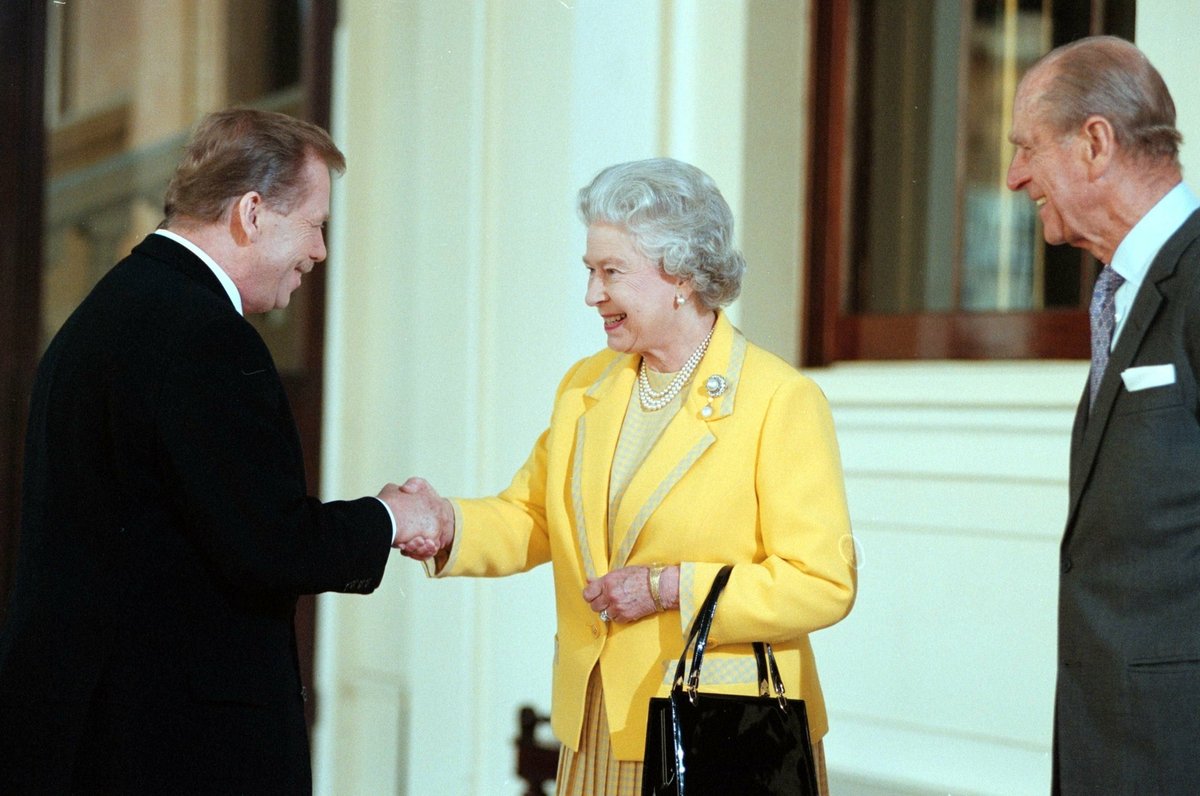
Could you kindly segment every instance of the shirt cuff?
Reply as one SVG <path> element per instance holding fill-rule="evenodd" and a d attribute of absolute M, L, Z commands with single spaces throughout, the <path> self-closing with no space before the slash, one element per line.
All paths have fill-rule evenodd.
<path fill-rule="evenodd" d="M 377 497 L 375 497 L 385 509 L 391 526 L 390 545 L 394 545 L 397 534 L 397 524 L 390 508 L 385 501 Z"/>

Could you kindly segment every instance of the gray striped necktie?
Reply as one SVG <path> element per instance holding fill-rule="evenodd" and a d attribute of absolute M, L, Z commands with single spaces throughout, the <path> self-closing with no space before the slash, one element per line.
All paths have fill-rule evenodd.
<path fill-rule="evenodd" d="M 1125 280 L 1122 276 L 1106 265 L 1097 277 L 1090 307 L 1091 341 L 1091 362 L 1089 408 L 1094 404 L 1098 391 L 1100 382 L 1108 362 L 1115 320 L 1115 295 L 1117 290 Z"/>

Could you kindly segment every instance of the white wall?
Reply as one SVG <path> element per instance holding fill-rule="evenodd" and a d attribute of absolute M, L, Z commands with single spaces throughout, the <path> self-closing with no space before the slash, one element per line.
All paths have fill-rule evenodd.
<path fill-rule="evenodd" d="M 1065 514 L 1070 423 L 1087 365 L 1083 363 L 848 364 L 815 374 L 832 401 L 844 458 L 848 497 L 861 556 L 859 597 L 850 619 L 814 637 L 833 728 L 827 740 L 827 758 L 839 793 L 1040 794 L 1049 789 L 1058 540 Z"/>
<path fill-rule="evenodd" d="M 800 317 L 808 3 L 771 0 L 341 0 L 334 131 L 351 167 L 337 186 L 330 271 L 324 494 L 335 497 L 375 492 L 384 480 L 423 474 L 446 494 L 481 494 L 502 488 L 546 422 L 555 383 L 570 363 L 604 344 L 594 316 L 582 303 L 583 231 L 574 214 L 574 192 L 603 165 L 663 153 L 695 162 L 716 177 L 734 208 L 751 271 L 734 316 L 752 338 L 795 360 Z M 852 516 L 863 554 L 860 601 L 847 621 L 814 637 L 832 715 L 827 751 L 835 793 L 1044 793 L 1048 782 L 1057 548 L 1063 514 L 1070 415 L 1083 381 L 1083 363 L 856 364 L 811 372 L 831 398 L 842 444 Z M 395 554 L 381 590 L 371 597 L 323 597 L 320 602 L 316 783 L 320 793 L 519 794 L 513 772 L 517 706 L 526 702 L 548 709 L 553 616 L 548 572 L 494 581 L 427 582 L 416 565 Z M 1139 39 L 1174 91 L 1185 136 L 1200 136 L 1199 59 L 1182 38 L 1198 18 L 1200 0 L 1140 0 Z M 1200 149 L 1184 148 L 1187 172 L 1200 174 Z"/>
<path fill-rule="evenodd" d="M 1176 106 L 1178 127 L 1184 134 L 1184 146 L 1180 154 L 1186 180 L 1193 190 L 1200 191 L 1200 56 L 1197 52 L 1194 36 L 1200 17 L 1200 0 L 1137 0 L 1136 41 L 1161 73 L 1171 92 Z"/>

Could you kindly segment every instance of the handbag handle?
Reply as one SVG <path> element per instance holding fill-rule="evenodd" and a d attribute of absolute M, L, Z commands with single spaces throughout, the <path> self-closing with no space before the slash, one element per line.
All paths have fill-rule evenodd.
<path fill-rule="evenodd" d="M 733 565 L 725 565 L 718 571 L 707 596 L 696 616 L 678 662 L 672 689 L 681 691 L 684 687 L 686 662 L 688 649 L 694 647 L 691 667 L 686 676 L 686 689 L 690 700 L 693 704 L 697 702 L 702 662 L 718 599 L 729 579 Z M 760 696 L 770 696 L 770 688 L 773 687 L 782 710 L 787 711 L 787 702 L 781 676 L 769 643 L 753 642 L 757 667 Z"/>
<path fill-rule="evenodd" d="M 759 697 L 766 697 L 771 696 L 770 689 L 773 687 L 782 710 L 787 711 L 787 701 L 783 684 L 773 653 L 770 643 L 762 642 L 753 642 L 759 674 Z"/>
<path fill-rule="evenodd" d="M 698 689 L 700 674 L 700 668 L 719 596 L 727 583 L 732 570 L 732 565 L 725 565 L 718 572 L 707 595 L 698 612 L 687 642 L 682 651 L 677 667 L 674 687 L 682 687 L 688 647 L 694 647 L 692 667 L 687 679 L 687 688 L 691 701 L 695 704 L 695 695 Z"/>

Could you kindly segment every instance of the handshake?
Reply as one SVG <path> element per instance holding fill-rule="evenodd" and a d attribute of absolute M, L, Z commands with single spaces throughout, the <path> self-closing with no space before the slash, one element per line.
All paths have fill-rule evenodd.
<path fill-rule="evenodd" d="M 454 510 L 449 501 L 438 494 L 429 483 L 423 479 L 414 477 L 399 486 L 389 482 L 377 497 L 387 505 L 396 523 L 396 536 L 391 545 L 405 555 L 420 561 L 426 561 L 445 553 L 453 542 L 455 530 Z"/>

